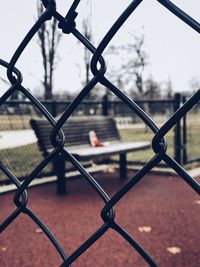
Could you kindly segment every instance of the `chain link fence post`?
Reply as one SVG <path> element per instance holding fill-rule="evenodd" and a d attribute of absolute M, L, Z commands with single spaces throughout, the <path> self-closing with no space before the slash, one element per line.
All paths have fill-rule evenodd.
<path fill-rule="evenodd" d="M 109 109 L 108 104 L 109 106 L 108 94 L 105 94 L 102 99 L 102 113 L 104 116 L 108 116 L 109 112 Z"/>
<path fill-rule="evenodd" d="M 182 155 L 182 144 L 181 127 L 181 122 L 182 121 L 178 120 L 175 126 L 174 131 L 174 157 L 177 162 L 181 165 L 183 164 Z M 180 93 L 176 93 L 174 97 L 174 112 L 175 112 L 181 107 L 182 95 Z"/>
<path fill-rule="evenodd" d="M 183 130 L 182 128 L 183 135 L 183 146 L 182 144 L 183 150 L 183 164 L 186 164 L 188 160 L 187 149 L 187 114 L 185 114 L 183 118 Z M 187 100 L 185 94 L 184 96 L 183 94 L 182 99 L 183 105 Z"/>

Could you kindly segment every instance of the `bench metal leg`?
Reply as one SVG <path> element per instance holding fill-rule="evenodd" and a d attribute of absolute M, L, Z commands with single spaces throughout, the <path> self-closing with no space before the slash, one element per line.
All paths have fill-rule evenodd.
<path fill-rule="evenodd" d="M 57 193 L 60 195 L 62 195 L 66 193 L 65 176 L 65 161 L 61 155 L 58 155 L 53 161 L 53 166 L 54 170 L 57 175 Z"/>
<path fill-rule="evenodd" d="M 127 178 L 127 163 L 126 154 L 120 154 L 120 179 L 124 179 Z"/>

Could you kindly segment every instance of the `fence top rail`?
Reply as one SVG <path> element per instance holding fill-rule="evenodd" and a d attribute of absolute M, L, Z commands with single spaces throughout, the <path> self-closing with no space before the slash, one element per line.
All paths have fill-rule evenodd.
<path fill-rule="evenodd" d="M 167 103 L 174 103 L 174 99 L 146 99 L 142 100 L 135 100 L 135 103 L 139 104 L 150 103 L 162 103 L 160 104 Z M 70 104 L 73 100 L 73 99 L 71 100 L 41 100 L 40 102 L 45 105 L 46 103 L 47 105 L 54 104 Z M 31 101 L 19 100 L 9 100 L 4 103 L 5 104 L 32 104 L 32 102 Z M 103 100 L 84 100 L 80 103 L 85 104 L 102 104 L 103 102 Z M 120 100 L 116 100 L 110 99 L 109 98 L 108 103 L 122 103 L 122 101 Z"/>

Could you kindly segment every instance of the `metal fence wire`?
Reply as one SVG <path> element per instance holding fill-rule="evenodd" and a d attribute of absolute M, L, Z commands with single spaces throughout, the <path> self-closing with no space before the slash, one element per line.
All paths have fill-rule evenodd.
<path fill-rule="evenodd" d="M 103 52 L 111 40 L 123 24 L 140 4 L 142 0 L 133 0 L 108 31 L 97 47 L 94 47 L 76 28 L 75 18 L 78 16 L 76 9 L 81 0 L 74 0 L 65 17 L 56 11 L 56 5 L 54 0 L 42 0 L 45 10 L 24 38 L 12 57 L 9 63 L 1 59 L 0 62 L 1 66 L 7 69 L 7 76 L 11 84 L 10 88 L 4 93 L 0 100 L 1 105 L 17 90 L 24 94 L 49 122 L 53 127 L 51 135 L 51 141 L 55 149 L 32 170 L 28 177 L 22 182 L 11 172 L 3 162 L 0 163 L 0 169 L 16 186 L 16 190 L 13 201 L 16 206 L 15 211 L 9 215 L 7 219 L 1 223 L 0 228 L 1 233 L 19 216 L 23 213 L 30 217 L 43 231 L 63 259 L 62 267 L 71 265 L 83 253 L 111 228 L 124 238 L 144 259 L 150 266 L 158 266 L 152 258 L 128 232 L 119 225 L 115 218 L 115 204 L 119 202 L 126 194 L 133 187 L 154 167 L 162 160 L 169 166 L 195 191 L 200 194 L 200 185 L 192 178 L 188 174 L 167 152 L 167 144 L 165 138 L 166 133 L 200 100 L 200 89 L 189 99 L 159 128 L 154 122 L 134 101 L 129 98 L 106 77 L 106 64 L 102 55 Z M 65 139 L 62 129 L 63 124 L 67 122 L 69 118 L 81 102 L 94 87 L 99 83 L 104 85 L 118 97 L 135 113 L 141 118 L 154 134 L 152 141 L 153 157 L 132 177 L 127 182 L 123 187 L 110 198 L 100 185 L 64 147 Z M 24 50 L 38 30 L 46 21 L 55 18 L 58 20 L 58 27 L 62 30 L 64 34 L 71 34 L 81 42 L 92 54 L 91 65 L 91 69 L 93 77 L 63 113 L 61 117 L 56 121 L 43 105 L 23 86 L 22 74 L 15 66 L 17 62 Z M 29 185 L 42 169 L 59 154 L 62 154 L 66 159 L 71 162 L 80 173 L 94 189 L 99 197 L 104 201 L 105 205 L 100 213 L 102 220 L 102 226 L 94 233 L 78 248 L 70 255 L 68 255 L 47 227 L 28 206 L 28 194 L 27 189 Z M 158 0 L 159 3 L 169 10 L 196 31 L 200 33 L 200 24 L 168 0 Z"/>

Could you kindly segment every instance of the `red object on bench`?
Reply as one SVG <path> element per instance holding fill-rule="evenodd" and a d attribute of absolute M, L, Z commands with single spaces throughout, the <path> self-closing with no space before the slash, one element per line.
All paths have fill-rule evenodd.
<path fill-rule="evenodd" d="M 90 143 L 92 147 L 103 147 L 104 145 L 98 138 L 95 131 L 90 131 L 89 133 L 89 137 Z"/>

